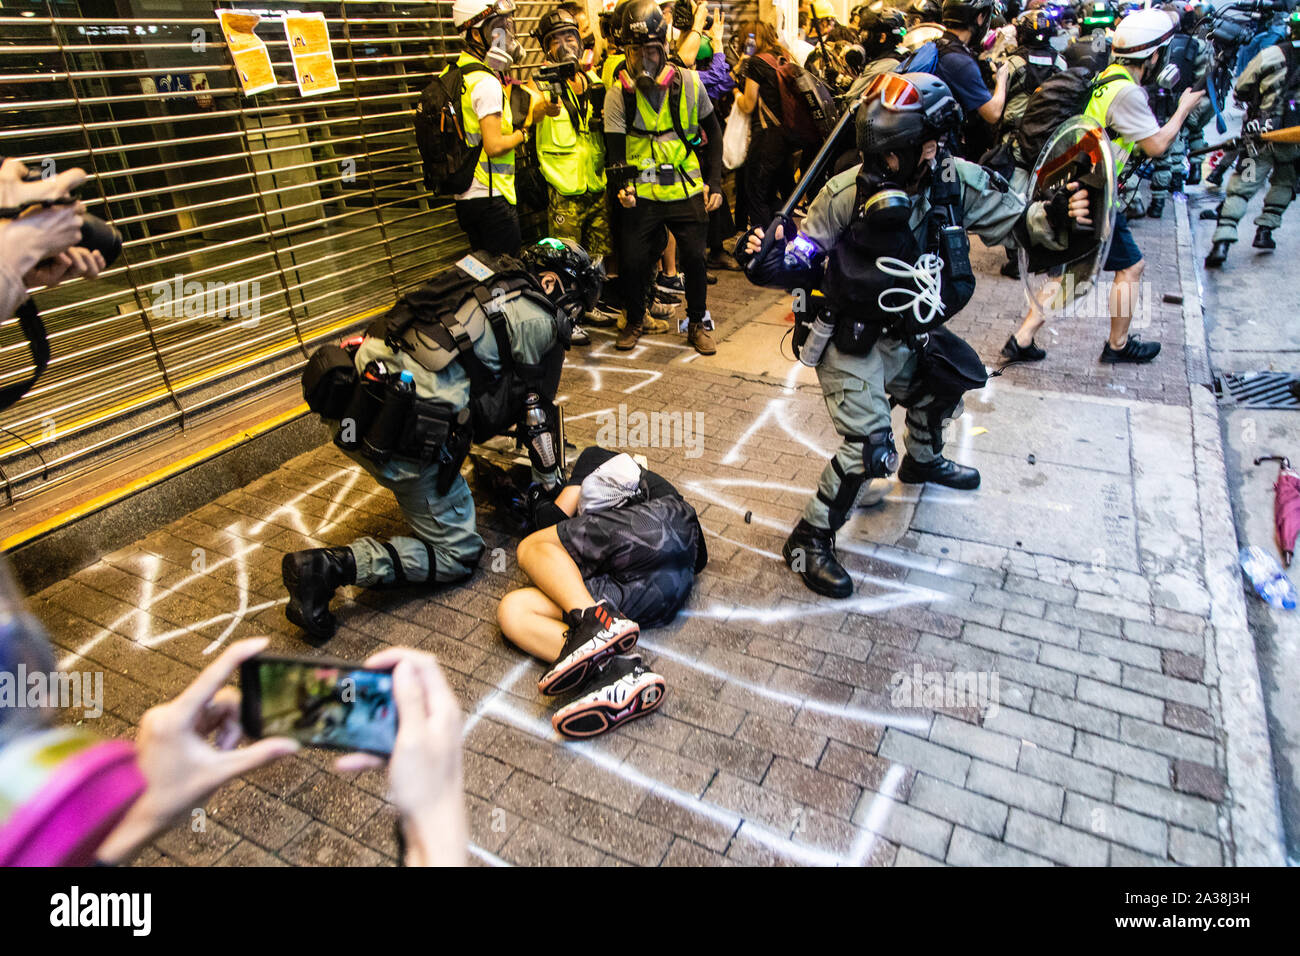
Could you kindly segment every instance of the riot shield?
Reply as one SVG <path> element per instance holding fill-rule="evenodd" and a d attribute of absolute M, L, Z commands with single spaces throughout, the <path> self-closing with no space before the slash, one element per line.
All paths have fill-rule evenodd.
<path fill-rule="evenodd" d="M 1108 254 L 1116 216 L 1116 188 L 1115 165 L 1110 141 L 1101 125 L 1091 118 L 1081 115 L 1065 121 L 1046 143 L 1030 176 L 1026 189 L 1027 202 L 1049 201 L 1059 189 L 1071 182 L 1078 182 L 1089 193 L 1092 226 L 1072 224 L 1064 250 L 1052 250 L 1037 245 L 1018 249 L 1019 268 L 1030 307 L 1048 315 L 1059 312 L 1081 297 L 1093 291 L 1098 274 Z"/>

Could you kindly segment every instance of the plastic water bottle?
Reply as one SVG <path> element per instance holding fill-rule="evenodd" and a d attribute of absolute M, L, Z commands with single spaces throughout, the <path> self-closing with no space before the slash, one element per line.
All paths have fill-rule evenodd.
<path fill-rule="evenodd" d="M 1297 607 L 1297 591 L 1276 559 L 1254 545 L 1240 549 L 1239 561 L 1244 572 L 1251 582 L 1257 594 L 1270 605 L 1276 608 L 1291 610 Z"/>

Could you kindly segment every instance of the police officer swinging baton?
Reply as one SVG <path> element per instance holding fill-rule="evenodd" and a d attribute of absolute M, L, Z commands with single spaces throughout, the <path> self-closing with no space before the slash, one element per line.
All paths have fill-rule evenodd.
<path fill-rule="evenodd" d="M 768 256 L 776 240 L 775 235 L 778 227 L 782 227 L 785 241 L 794 237 L 789 234 L 793 229 L 793 212 L 812 188 L 822 180 L 823 173 L 842 153 L 846 146 L 840 142 L 844 137 L 846 129 L 852 128 L 861 101 L 846 109 L 786 201 L 765 230 L 760 251 L 745 264 L 746 275 L 753 281 L 757 281 L 751 270 Z M 737 241 L 733 254 L 737 260 L 745 259 L 744 252 L 753 227 Z"/>

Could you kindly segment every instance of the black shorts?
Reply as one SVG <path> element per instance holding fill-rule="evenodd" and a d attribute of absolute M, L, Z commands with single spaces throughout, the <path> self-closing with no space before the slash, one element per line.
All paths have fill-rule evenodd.
<path fill-rule="evenodd" d="M 1141 261 L 1143 256 L 1133 236 L 1126 217 L 1123 213 L 1117 214 L 1108 255 L 1103 267 L 1104 271 L 1117 271 L 1131 267 Z"/>
<path fill-rule="evenodd" d="M 594 598 L 608 600 L 624 615 L 648 627 L 670 622 L 688 598 L 695 577 L 701 532 L 694 509 L 680 497 L 668 496 L 622 507 L 578 515 L 556 525 L 559 540 L 576 564 Z"/>

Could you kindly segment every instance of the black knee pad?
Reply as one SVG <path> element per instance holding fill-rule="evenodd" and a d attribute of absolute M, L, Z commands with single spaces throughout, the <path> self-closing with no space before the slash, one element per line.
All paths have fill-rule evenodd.
<path fill-rule="evenodd" d="M 884 428 L 868 434 L 863 441 L 863 459 L 867 477 L 884 478 L 895 472 L 898 468 L 899 460 L 891 428 Z"/>
<path fill-rule="evenodd" d="M 834 496 L 827 496 L 819 487 L 816 497 L 827 506 L 830 530 L 837 530 L 847 521 L 850 511 L 866 479 L 864 475 L 845 473 L 837 458 L 832 458 L 831 463 L 833 469 L 840 480 L 839 488 Z"/>

